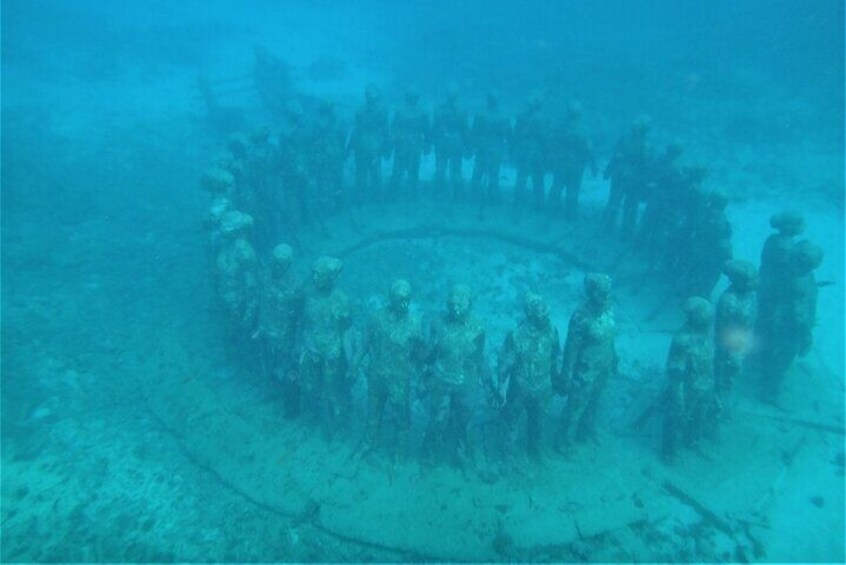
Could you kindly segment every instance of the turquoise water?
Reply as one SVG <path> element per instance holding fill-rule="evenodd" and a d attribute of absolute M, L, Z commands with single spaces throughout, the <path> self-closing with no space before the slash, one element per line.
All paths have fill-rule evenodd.
<path fill-rule="evenodd" d="M 844 11 L 841 3 L 827 1 L 729 2 L 375 2 L 64 2 L 4 1 L 2 19 L 2 250 L 1 559 L 6 562 L 331 561 L 844 561 Z M 684 146 L 683 165 L 708 167 L 703 189 L 724 191 L 734 257 L 758 264 L 771 215 L 790 207 L 805 215 L 805 237 L 824 251 L 812 348 L 788 369 L 777 406 L 761 402 L 752 368 L 737 377 L 732 417 L 694 449 L 683 449 L 672 466 L 661 457 L 661 405 L 669 342 L 685 321 L 672 265 L 651 266 L 644 254 L 601 226 L 610 182 L 586 173 L 578 222 L 512 204 L 516 160 L 507 155 L 499 176 L 503 199 L 480 214 L 474 195 L 456 203 L 434 186 L 435 154 L 422 155 L 419 201 L 357 202 L 354 158 L 342 166 L 342 197 L 301 211 L 290 200 L 234 198 L 256 221 L 249 236 L 264 282 L 273 246 L 285 240 L 294 248 L 291 278 L 306 285 L 313 260 L 322 255 L 341 255 L 345 266 L 336 284 L 349 298 L 352 325 L 343 349 L 352 359 L 395 277 L 412 283 L 411 311 L 427 330 L 444 312 L 449 289 L 458 282 L 472 287 L 472 313 L 485 325 L 484 364 L 496 373 L 506 335 L 523 319 L 522 297 L 528 289 L 544 295 L 563 347 L 571 314 L 584 302 L 583 276 L 592 270 L 611 273 L 618 365 L 596 408 L 597 437 L 563 453 L 553 448 L 568 394 L 551 395 L 545 407 L 543 461 L 532 460 L 519 442 L 514 458 L 503 464 L 503 417 L 484 390 L 475 391 L 467 434 L 471 455 L 459 465 L 422 457 L 431 395 L 416 376 L 410 401 L 409 460 L 396 464 L 387 453 L 358 454 L 367 419 L 367 378 L 354 370 L 348 423 L 330 439 L 319 422 L 285 416 L 286 391 L 268 376 L 253 332 L 233 328 L 222 301 L 207 217 L 211 198 L 200 179 L 226 155 L 232 136 L 267 126 L 271 151 L 287 145 L 298 110 L 311 121 L 321 101 L 330 101 L 346 137 L 369 84 L 375 86 L 390 117 L 403 105 L 405 91 L 415 88 L 428 115 L 442 102 L 452 83 L 468 116 L 482 112 L 489 90 L 498 90 L 502 114 L 513 122 L 533 92 L 543 93 L 543 123 L 555 124 L 576 99 L 601 172 L 636 116 L 651 116 L 650 142 L 657 152 L 676 139 Z M 279 65 L 271 80 L 257 68 L 257 46 Z M 461 168 L 468 190 L 475 159 L 467 151 Z M 722 276 L 709 297 L 715 303 L 728 284 Z M 387 186 L 393 161 L 378 161 Z M 288 185 L 312 187 L 309 173 Z"/>

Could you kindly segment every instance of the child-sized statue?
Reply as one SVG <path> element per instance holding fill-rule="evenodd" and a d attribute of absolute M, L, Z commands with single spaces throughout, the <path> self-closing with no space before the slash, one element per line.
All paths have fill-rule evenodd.
<path fill-rule="evenodd" d="M 430 417 L 424 445 L 425 455 L 429 457 L 448 457 L 458 464 L 465 462 L 470 454 L 467 442 L 467 428 L 471 416 L 474 387 L 486 377 L 487 367 L 484 355 L 485 328 L 470 312 L 472 301 L 470 288 L 464 285 L 455 285 L 451 290 L 447 303 L 447 310 L 443 317 L 433 323 L 429 356 L 429 371 L 426 384 L 429 393 Z"/>
<path fill-rule="evenodd" d="M 527 419 L 527 445 L 529 454 L 535 457 L 540 455 L 542 440 L 542 426 L 547 404 L 552 394 L 552 384 L 558 365 L 560 353 L 559 333 L 549 319 L 549 308 L 542 296 L 529 292 L 524 299 L 524 320 L 507 335 L 499 358 L 499 390 L 505 391 L 505 401 L 502 417 L 507 428 L 509 447 L 516 443 L 518 422 L 525 411 Z"/>
<path fill-rule="evenodd" d="M 367 365 L 368 403 L 368 413 L 366 439 L 367 448 L 372 448 L 378 443 L 382 426 L 385 420 L 391 419 L 392 445 L 397 456 L 406 457 L 411 424 L 410 413 L 410 393 L 413 379 L 417 378 L 421 372 L 425 346 L 419 317 L 409 312 L 409 305 L 411 298 L 411 286 L 406 280 L 398 279 L 392 285 L 388 294 L 388 304 L 377 312 L 365 338 L 362 353 L 362 357 Z"/>
<path fill-rule="evenodd" d="M 809 352 L 813 343 L 813 327 L 815 323 L 818 287 L 814 272 L 821 264 L 823 259 L 823 252 L 820 247 L 808 241 L 800 241 L 793 246 L 789 258 L 789 268 L 781 287 L 779 300 L 774 309 L 767 338 L 762 341 L 761 361 L 762 375 L 762 393 L 764 401 L 773 402 L 778 396 L 786 373 L 797 356 L 802 357 Z"/>
<path fill-rule="evenodd" d="M 607 380 L 616 370 L 618 360 L 615 347 L 615 323 L 610 295 L 611 278 L 603 274 L 590 274 L 585 277 L 586 302 L 571 316 L 563 354 L 562 367 L 555 386 L 557 392 L 568 397 L 563 419 L 564 428 L 558 440 L 564 449 L 576 440 L 595 434 L 595 414 L 600 396 Z"/>
<path fill-rule="evenodd" d="M 728 415 L 730 410 L 730 397 L 734 382 L 741 372 L 744 360 L 753 344 L 753 319 L 755 308 L 755 293 L 758 277 L 757 269 L 749 261 L 733 260 L 727 262 L 723 269 L 731 284 L 723 293 L 719 299 L 716 310 L 715 333 L 715 389 L 718 412 L 724 416 Z"/>
<path fill-rule="evenodd" d="M 260 304 L 258 329 L 254 337 L 260 339 L 262 344 L 262 364 L 265 371 L 283 387 L 286 415 L 293 416 L 298 412 L 299 394 L 297 372 L 294 361 L 294 349 L 297 332 L 297 326 L 302 310 L 302 298 L 293 279 L 290 268 L 293 258 L 293 249 L 288 245 L 283 243 L 276 246 L 272 253 L 268 279 L 265 284 Z"/>
<path fill-rule="evenodd" d="M 322 257 L 315 262 L 312 271 L 312 287 L 307 293 L 304 300 L 302 323 L 303 350 L 300 362 L 300 380 L 303 397 L 303 408 L 311 412 L 311 416 L 319 418 L 330 435 L 341 429 L 351 410 L 351 392 L 352 384 L 348 370 L 348 361 L 344 347 L 344 334 L 351 327 L 350 306 L 346 294 L 334 288 L 334 284 L 343 267 L 342 261 L 332 257 Z"/>
<path fill-rule="evenodd" d="M 665 398 L 665 416 L 663 430 L 663 457 L 671 462 L 677 454 L 679 445 L 694 446 L 704 434 L 708 416 L 713 405 L 714 381 L 714 348 L 711 334 L 714 314 L 711 304 L 702 297 L 688 298 L 685 304 L 686 323 L 673 338 L 666 365 L 668 388 Z"/>

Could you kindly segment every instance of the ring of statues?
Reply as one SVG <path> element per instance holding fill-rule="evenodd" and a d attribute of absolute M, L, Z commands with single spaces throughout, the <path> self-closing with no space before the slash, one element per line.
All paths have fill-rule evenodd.
<path fill-rule="evenodd" d="M 708 188 L 704 168 L 682 165 L 676 142 L 655 153 L 648 144 L 649 122 L 639 117 L 607 159 L 608 199 L 604 207 L 580 204 L 582 176 L 599 170 L 577 105 L 552 124 L 541 122 L 542 96 L 533 95 L 513 125 L 501 114 L 496 94 L 471 121 L 460 108 L 457 92 L 451 89 L 431 123 L 412 91 L 391 119 L 377 93 L 370 88 L 348 136 L 328 103 L 320 103 L 311 116 L 292 108 L 284 131 L 275 136 L 267 129 L 229 139 L 229 152 L 204 174 L 201 184 L 212 196 L 206 227 L 209 271 L 220 321 L 220 346 L 242 379 L 204 379 L 219 370 L 181 332 L 164 329 L 148 363 L 170 366 L 145 382 L 144 397 L 156 417 L 179 437 L 191 459 L 260 506 L 387 556 L 424 559 L 578 558 L 602 542 L 611 559 L 632 559 L 625 550 L 639 526 L 662 530 L 662 520 L 684 508 L 699 514 L 713 545 L 697 554 L 729 559 L 762 558 L 765 536 L 754 527 L 767 512 L 769 488 L 785 470 L 782 457 L 771 457 L 773 410 L 794 360 L 811 350 L 817 285 L 813 272 L 823 259 L 819 246 L 800 239 L 804 221 L 795 211 L 776 214 L 759 265 L 732 256 L 725 195 Z M 428 272 L 420 264 L 414 277 L 390 269 L 421 259 L 403 256 L 402 245 L 421 241 L 437 246 L 484 241 L 554 266 L 538 273 L 506 304 L 498 291 L 479 292 L 490 273 L 462 281 L 467 265 L 447 265 L 445 273 Z M 631 343 L 618 354 L 620 329 L 640 340 L 674 334 L 664 367 L 640 366 Z M 505 329 L 491 333 L 480 312 L 521 312 Z M 542 293 L 564 279 L 577 282 L 564 302 Z M 798 450 L 806 428 L 799 424 L 776 440 Z M 437 160 L 431 178 L 420 179 L 421 161 L 432 149 Z M 499 183 L 507 156 L 517 172 L 513 187 Z M 344 291 L 357 285 L 381 296 L 378 304 Z M 739 492 L 726 487 L 745 478 L 762 486 Z M 729 278 L 729 288 L 710 302 L 720 275 Z M 382 181 L 383 160 L 391 157 L 392 175 Z M 346 181 L 346 159 L 353 160 L 354 178 Z M 424 290 L 437 280 L 440 297 Z"/>

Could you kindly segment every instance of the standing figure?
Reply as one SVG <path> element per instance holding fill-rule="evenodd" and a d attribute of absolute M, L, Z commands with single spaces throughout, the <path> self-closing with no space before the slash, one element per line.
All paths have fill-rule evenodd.
<path fill-rule="evenodd" d="M 316 193 L 314 199 L 319 210 L 332 209 L 345 205 L 345 199 L 343 185 L 344 145 L 346 136 L 342 122 L 337 117 L 332 103 L 322 100 L 318 105 L 316 118 L 312 128 L 312 146 L 309 153 L 309 170 L 315 184 Z"/>
<path fill-rule="evenodd" d="M 388 304 L 377 313 L 366 335 L 362 353 L 367 365 L 368 409 L 366 440 L 367 448 L 371 449 L 379 442 L 381 429 L 386 420 L 390 420 L 390 431 L 393 441 L 389 444 L 397 456 L 406 457 L 411 424 L 410 408 L 412 381 L 420 376 L 425 351 L 425 346 L 419 317 L 410 313 L 411 287 L 407 281 L 398 278 L 391 286 L 388 297 Z"/>
<path fill-rule="evenodd" d="M 525 412 L 527 420 L 527 446 L 530 456 L 539 457 L 541 452 L 543 419 L 548 402 L 552 395 L 552 386 L 557 370 L 560 354 L 559 334 L 549 317 L 549 307 L 541 296 L 530 292 L 524 298 L 524 320 L 507 335 L 499 358 L 499 390 L 505 390 L 505 401 L 502 418 L 507 428 L 509 448 L 516 443 L 519 420 Z"/>
<path fill-rule="evenodd" d="M 590 167 L 592 176 L 596 177 L 598 171 L 595 156 L 592 145 L 581 122 L 582 112 L 581 104 L 574 102 L 568 106 L 566 120 L 561 123 L 554 133 L 552 143 L 553 175 L 553 182 L 550 194 L 550 207 L 554 212 L 559 207 L 562 190 L 566 187 L 565 206 L 565 219 L 574 220 L 578 214 L 579 195 L 585 169 Z"/>
<path fill-rule="evenodd" d="M 236 210 L 223 213 L 219 230 L 223 240 L 216 258 L 217 285 L 220 298 L 229 320 L 230 339 L 237 345 L 241 343 L 243 338 L 252 334 L 257 312 L 258 288 L 257 257 L 253 247 L 247 239 L 247 233 L 253 225 L 253 218 L 249 215 Z"/>
<path fill-rule="evenodd" d="M 458 104 L 459 91 L 457 85 L 450 85 L 447 92 L 447 99 L 436 109 L 432 131 L 432 138 L 436 159 L 435 186 L 442 192 L 447 190 L 447 174 L 449 174 L 449 185 L 453 199 L 460 199 L 463 195 L 462 160 L 467 146 L 468 128 L 467 117 Z"/>
<path fill-rule="evenodd" d="M 663 455 L 668 462 L 672 462 L 677 453 L 679 445 L 695 446 L 705 433 L 710 409 L 713 405 L 714 383 L 714 346 L 711 334 L 713 319 L 713 308 L 705 298 L 694 297 L 687 300 L 684 307 L 686 318 L 685 324 L 673 338 L 666 365 L 668 388 L 665 394 L 665 416 L 663 428 Z"/>
<path fill-rule="evenodd" d="M 474 119 L 471 134 L 471 148 L 475 156 L 475 162 L 471 184 L 474 192 L 480 203 L 480 213 L 484 208 L 485 203 L 497 204 L 500 199 L 499 181 L 501 164 L 505 154 L 507 141 L 510 134 L 510 124 L 508 118 L 501 113 L 500 106 L 500 96 L 495 90 L 488 93 L 486 111 L 479 113 Z"/>
<path fill-rule="evenodd" d="M 682 288 L 683 296 L 700 296 L 709 298 L 719 279 L 723 265 L 733 257 L 732 244 L 732 227 L 725 213 L 727 198 L 724 193 L 718 191 L 698 192 L 698 198 L 694 199 L 687 228 L 687 240 L 688 244 L 686 262 L 682 274 Z"/>
<path fill-rule="evenodd" d="M 427 379 L 430 407 L 429 423 L 424 444 L 425 456 L 439 458 L 448 457 L 458 464 L 463 464 L 469 456 L 469 447 L 467 443 L 467 429 L 472 412 L 474 387 L 486 378 L 487 367 L 484 355 L 485 337 L 485 328 L 470 312 L 472 302 L 470 288 L 464 285 L 455 285 L 450 291 L 446 312 L 442 318 L 434 322 L 431 331 L 430 351 L 428 356 L 429 372 Z"/>
<path fill-rule="evenodd" d="M 650 183 L 643 215 L 636 238 L 637 243 L 643 250 L 653 264 L 659 261 L 668 251 L 670 239 L 677 231 L 686 214 L 685 206 L 687 201 L 686 194 L 690 185 L 687 181 L 685 173 L 678 161 L 684 151 L 681 142 L 672 142 L 666 145 L 664 153 L 657 158 L 653 166 L 652 179 Z"/>
<path fill-rule="evenodd" d="M 810 350 L 813 343 L 813 328 L 815 324 L 818 288 L 814 272 L 821 264 L 823 259 L 823 251 L 819 246 L 805 240 L 795 244 L 790 252 L 788 270 L 780 276 L 776 283 L 778 289 L 778 301 L 771 315 L 770 328 L 762 342 L 761 360 L 762 378 L 762 395 L 764 402 L 776 402 L 787 371 L 797 356 L 804 357 Z"/>
<path fill-rule="evenodd" d="M 261 340 L 262 348 L 261 354 L 263 370 L 282 386 L 286 414 L 291 417 L 297 415 L 299 406 L 299 393 L 297 370 L 294 357 L 298 323 L 301 313 L 301 297 L 289 269 L 293 259 L 293 250 L 289 245 L 282 243 L 273 249 L 268 280 L 263 291 L 260 305 L 258 330 L 253 336 Z"/>
<path fill-rule="evenodd" d="M 755 327 L 758 339 L 764 341 L 768 338 L 777 306 L 782 302 L 787 288 L 785 275 L 789 270 L 791 253 L 795 244 L 795 238 L 803 233 L 805 229 L 805 223 L 802 215 L 794 211 L 785 211 L 770 217 L 770 226 L 778 232 L 768 236 L 763 247 L 760 260 L 759 284 L 758 293 L 758 314 Z"/>
<path fill-rule="evenodd" d="M 543 120 L 541 111 L 543 103 L 543 95 L 539 92 L 534 92 L 528 99 L 526 108 L 516 119 L 511 141 L 511 153 L 517 172 L 515 184 L 515 206 L 522 206 L 528 181 L 531 180 L 536 209 L 541 209 L 545 195 L 545 177 L 546 125 Z"/>
<path fill-rule="evenodd" d="M 718 414 L 725 416 L 730 414 L 730 397 L 734 382 L 741 372 L 744 360 L 752 346 L 753 330 L 753 319 L 755 308 L 755 289 L 757 285 L 757 270 L 753 264 L 747 261 L 733 260 L 725 264 L 723 272 L 728 278 L 731 284 L 722 294 L 717 304 L 715 326 L 715 390 Z"/>
<path fill-rule="evenodd" d="M 566 449 L 576 440 L 595 435 L 595 418 L 600 396 L 609 377 L 616 372 L 618 361 L 615 345 L 616 328 L 610 295 L 611 278 L 603 274 L 588 274 L 584 281 L 586 296 L 584 304 L 571 316 L 564 348 L 561 371 L 556 382 L 556 392 L 568 396 L 563 419 L 563 429 L 558 443 Z"/>
<path fill-rule="evenodd" d="M 344 335 L 351 326 L 350 306 L 347 295 L 333 286 L 344 265 L 338 258 L 322 257 L 315 262 L 312 271 L 312 286 L 304 298 L 302 321 L 302 352 L 300 362 L 300 383 L 302 391 L 303 408 L 321 423 L 328 435 L 336 433 L 348 420 L 351 408 L 351 393 L 352 383 L 349 376 L 347 355 L 344 346 Z"/>
<path fill-rule="evenodd" d="M 605 229 L 611 229 L 615 226 L 620 207 L 623 206 L 622 234 L 626 238 L 634 233 L 639 205 L 645 194 L 648 177 L 650 157 L 647 142 L 647 135 L 651 127 L 651 120 L 646 116 L 640 116 L 634 121 L 628 134 L 619 140 L 604 173 L 604 178 L 610 181 L 610 191 L 605 213 Z"/>
<path fill-rule="evenodd" d="M 347 145 L 347 154 L 353 153 L 355 165 L 355 186 L 356 198 L 361 201 L 365 201 L 370 198 L 379 200 L 381 195 L 381 161 L 390 149 L 390 142 L 388 114 L 379 96 L 375 87 L 371 85 L 366 88 L 364 105 L 356 113 L 354 127 Z"/>
<path fill-rule="evenodd" d="M 394 153 L 393 169 L 391 183 L 394 197 L 399 196 L 404 176 L 407 183 L 405 192 L 408 199 L 412 200 L 416 198 L 419 179 L 419 172 L 422 153 L 430 151 L 430 129 L 429 118 L 426 112 L 419 104 L 419 92 L 410 89 L 405 95 L 405 106 L 396 111 L 391 126 L 391 137 Z"/>

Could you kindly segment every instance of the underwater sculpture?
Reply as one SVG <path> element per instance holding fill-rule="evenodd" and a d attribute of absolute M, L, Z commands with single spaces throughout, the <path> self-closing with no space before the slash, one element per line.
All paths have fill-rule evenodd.
<path fill-rule="evenodd" d="M 501 199 L 499 181 L 501 166 L 505 158 L 511 127 L 508 119 L 500 110 L 500 96 L 498 92 L 492 90 L 487 94 L 486 109 L 475 116 L 470 135 L 470 146 L 475 158 L 475 162 L 471 182 L 472 189 L 475 197 L 479 199 L 480 211 L 487 204 L 498 204 Z"/>
<path fill-rule="evenodd" d="M 293 258 L 293 250 L 289 245 L 282 243 L 273 248 L 268 277 L 264 285 L 260 303 L 258 328 L 252 336 L 261 341 L 261 363 L 264 371 L 283 387 L 284 399 L 286 412 L 290 417 L 298 413 L 299 393 L 294 358 L 297 331 L 302 309 L 302 297 L 290 269 Z"/>
<path fill-rule="evenodd" d="M 354 127 L 350 135 L 346 151 L 347 155 L 353 153 L 355 166 L 355 197 L 357 201 L 377 200 L 381 199 L 382 184 L 381 171 L 381 159 L 386 156 L 390 148 L 390 131 L 387 111 L 375 86 L 369 84 L 365 91 L 365 102 L 356 113 Z"/>
<path fill-rule="evenodd" d="M 576 219 L 578 212 L 580 191 L 585 170 L 589 169 L 594 178 L 598 173 L 595 153 L 582 123 L 582 108 L 580 103 L 573 102 L 568 105 L 566 116 L 553 131 L 550 139 L 553 179 L 549 197 L 551 210 L 555 212 L 559 209 L 562 191 L 566 190 L 564 212 L 564 217 L 569 220 Z"/>
<path fill-rule="evenodd" d="M 220 299 L 230 322 L 229 326 L 232 336 L 237 343 L 246 333 L 251 333 L 257 313 L 258 275 L 257 270 L 257 256 L 246 236 L 253 225 L 253 218 L 249 215 L 236 210 L 224 212 L 220 221 L 219 232 L 222 240 L 216 260 L 217 287 Z"/>
<path fill-rule="evenodd" d="M 714 346 L 711 334 L 714 315 L 712 305 L 702 297 L 691 297 L 684 304 L 686 320 L 682 328 L 674 335 L 666 364 L 668 387 L 664 397 L 663 447 L 662 452 L 666 461 L 673 462 L 680 446 L 693 448 L 706 433 L 713 405 L 714 383 Z"/>
<path fill-rule="evenodd" d="M 813 343 L 813 329 L 816 319 L 816 311 L 818 287 L 814 272 L 821 264 L 823 259 L 823 252 L 820 246 L 805 240 L 795 244 L 790 251 L 788 257 L 788 271 L 779 273 L 776 285 L 777 297 L 770 313 L 770 324 L 765 335 L 761 339 L 762 398 L 769 403 L 776 401 L 787 371 L 797 356 L 802 357 L 808 354 Z"/>
<path fill-rule="evenodd" d="M 522 206 L 528 182 L 531 180 L 535 207 L 538 211 L 542 208 L 545 196 L 545 176 L 547 141 L 547 125 L 541 114 L 545 96 L 540 92 L 533 92 L 528 98 L 525 109 L 516 117 L 510 145 L 511 155 L 517 174 L 514 190 L 514 197 L 516 206 Z"/>
<path fill-rule="evenodd" d="M 755 307 L 755 291 L 757 287 L 758 273 L 754 265 L 748 261 L 732 260 L 725 264 L 723 272 L 730 281 L 730 285 L 719 298 L 716 309 L 714 338 L 715 342 L 715 393 L 719 412 L 723 417 L 730 414 L 730 400 L 734 383 L 741 373 L 744 361 L 753 345 L 753 322 Z"/>
<path fill-rule="evenodd" d="M 527 414 L 527 448 L 530 455 L 538 458 L 541 453 L 543 420 L 548 402 L 552 396 L 552 385 L 558 369 L 560 354 L 560 344 L 558 330 L 550 321 L 548 304 L 540 295 L 528 291 L 523 300 L 524 318 L 515 329 L 508 333 L 501 350 L 498 369 L 498 390 L 504 394 L 504 404 L 500 416 L 506 429 L 508 449 L 513 448 L 517 441 L 517 425 L 522 414 Z"/>
<path fill-rule="evenodd" d="M 470 287 L 458 284 L 452 287 L 446 305 L 446 312 L 432 324 L 425 383 L 429 396 L 429 421 L 424 442 L 424 451 L 429 460 L 445 458 L 459 464 L 465 463 L 470 455 L 470 447 L 467 442 L 467 428 L 471 413 L 474 390 L 479 382 L 484 382 L 488 368 L 484 355 L 485 339 L 485 329 L 482 323 L 471 314 L 472 298 Z"/>
<path fill-rule="evenodd" d="M 394 451 L 395 456 L 405 458 L 408 454 L 410 428 L 411 428 L 410 399 L 413 382 L 420 377 L 425 353 L 425 344 L 420 318 L 408 311 L 411 298 L 411 286 L 405 279 L 399 279 L 393 282 L 389 291 L 387 305 L 377 311 L 367 331 L 358 364 L 364 364 L 368 390 L 368 409 L 365 448 L 370 450 L 378 445 L 385 424 L 392 436 L 388 447 Z"/>
<path fill-rule="evenodd" d="M 604 225 L 607 230 L 615 227 L 620 207 L 623 207 L 622 234 L 625 238 L 634 233 L 639 205 L 646 193 L 651 151 L 647 137 L 651 127 L 651 119 L 647 116 L 639 116 L 632 124 L 629 132 L 618 141 L 604 172 L 604 178 L 610 181 L 610 190 L 605 212 Z"/>
<path fill-rule="evenodd" d="M 468 137 L 468 120 L 466 114 L 459 104 L 459 87 L 453 84 L 448 87 L 446 98 L 436 109 L 434 116 L 432 130 L 432 139 L 436 160 L 436 167 L 434 181 L 434 187 L 443 193 L 447 193 L 453 199 L 463 198 L 462 160 L 467 149 Z"/>
<path fill-rule="evenodd" d="M 312 283 L 304 298 L 302 321 L 302 351 L 300 361 L 299 380 L 302 391 L 302 410 L 319 423 L 330 436 L 341 430 L 350 417 L 351 389 L 353 382 L 348 370 L 348 360 L 344 345 L 344 335 L 351 325 L 351 315 L 349 301 L 345 293 L 333 286 L 343 268 L 343 262 L 336 258 L 323 256 L 315 262 L 312 269 Z"/>
<path fill-rule="evenodd" d="M 418 189 L 421 158 L 423 153 L 429 153 L 431 141 L 430 139 L 431 129 L 428 115 L 419 103 L 419 93 L 414 90 L 408 90 L 405 95 L 405 104 L 397 110 L 391 123 L 390 133 L 394 158 L 391 182 L 391 198 L 397 198 L 402 191 L 409 200 L 416 198 Z M 403 179 L 407 184 L 402 188 Z"/>
<path fill-rule="evenodd" d="M 609 377 L 616 372 L 618 361 L 615 345 L 616 328 L 611 301 L 611 278 L 603 274 L 588 274 L 584 280 L 586 300 L 571 316 L 563 354 L 562 365 L 555 387 L 557 392 L 568 397 L 563 416 L 563 428 L 558 438 L 559 446 L 566 449 L 576 441 L 595 434 L 595 415 L 600 396 Z"/>

